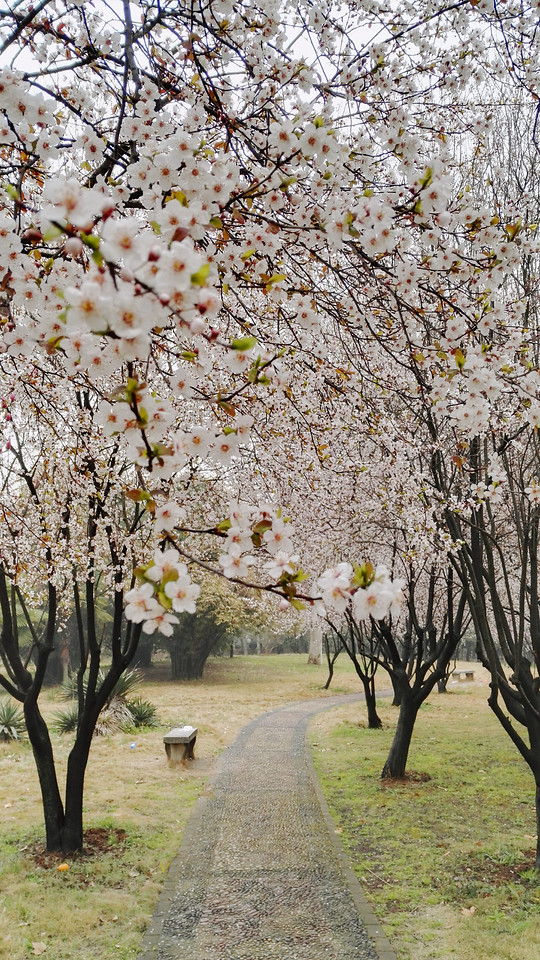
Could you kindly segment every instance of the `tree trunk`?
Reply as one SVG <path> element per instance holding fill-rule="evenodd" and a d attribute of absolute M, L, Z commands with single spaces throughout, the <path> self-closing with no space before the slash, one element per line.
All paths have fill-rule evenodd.
<path fill-rule="evenodd" d="M 366 678 L 362 677 L 362 681 L 364 689 L 368 720 L 368 725 L 369 729 L 381 729 L 383 725 L 376 709 L 376 698 L 374 677 Z"/>
<path fill-rule="evenodd" d="M 154 637 L 150 636 L 142 635 L 141 639 L 139 642 L 135 656 L 132 662 L 134 667 L 138 667 L 144 670 L 150 668 L 152 664 L 152 658 L 154 647 Z"/>
<path fill-rule="evenodd" d="M 536 779 L 535 807 L 536 809 L 537 837 L 535 867 L 536 871 L 540 871 L 540 779 Z"/>
<path fill-rule="evenodd" d="M 390 678 L 392 685 L 393 691 L 393 695 L 392 706 L 400 707 L 402 703 L 403 695 L 403 685 L 396 678 L 393 673 L 390 673 Z"/>
<path fill-rule="evenodd" d="M 329 671 L 327 680 L 324 686 L 325 690 L 329 689 L 333 677 L 334 671 L 334 661 L 329 658 L 328 661 L 328 669 Z"/>
<path fill-rule="evenodd" d="M 81 851 L 83 844 L 83 803 L 85 774 L 90 750 L 95 723 L 86 723 L 92 729 L 84 732 L 83 737 L 79 734 L 69 755 L 66 780 L 66 798 L 64 822 L 62 832 L 62 851 L 66 853 Z"/>
<path fill-rule="evenodd" d="M 308 664 L 322 665 L 322 632 L 319 626 L 311 628 L 309 635 L 309 649 Z"/>
<path fill-rule="evenodd" d="M 404 777 L 407 760 L 413 732 L 419 706 L 413 698 L 404 694 L 402 700 L 396 729 L 393 741 L 381 775 L 381 779 L 400 779 Z"/>
<path fill-rule="evenodd" d="M 57 850 L 62 849 L 62 831 L 64 820 L 64 812 L 55 768 L 53 752 L 48 730 L 35 700 L 24 703 L 24 709 L 27 731 L 32 747 L 40 785 L 44 814 L 46 837 L 46 846 L 48 850 Z"/>

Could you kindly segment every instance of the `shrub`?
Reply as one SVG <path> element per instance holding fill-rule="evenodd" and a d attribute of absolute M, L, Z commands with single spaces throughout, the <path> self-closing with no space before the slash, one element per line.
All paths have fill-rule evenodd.
<path fill-rule="evenodd" d="M 131 714 L 131 726 L 136 727 L 157 727 L 159 723 L 156 713 L 156 707 L 150 701 L 138 698 L 127 702 L 128 708 Z"/>
<path fill-rule="evenodd" d="M 151 702 L 138 698 L 132 700 L 126 695 L 140 683 L 142 678 L 139 671 L 132 670 L 121 676 L 115 687 L 111 696 L 99 716 L 94 733 L 97 736 L 109 735 L 122 729 L 126 730 L 143 726 L 154 727 L 158 725 L 155 706 Z M 75 699 L 77 687 L 76 678 L 72 677 L 61 688 L 61 699 L 73 700 L 67 709 L 56 714 L 52 723 L 53 729 L 62 734 L 76 731 L 78 720 L 78 706 Z"/>
<path fill-rule="evenodd" d="M 94 733 L 95 736 L 105 736 L 116 732 L 132 725 L 132 715 L 128 703 L 121 697 L 113 697 L 100 713 L 96 725 Z"/>
<path fill-rule="evenodd" d="M 127 671 L 121 675 L 114 687 L 109 702 L 116 698 L 125 699 L 130 692 L 141 682 L 142 678 L 140 671 L 135 669 Z M 60 691 L 60 698 L 67 701 L 77 698 L 78 693 L 77 684 L 77 678 L 76 674 L 72 674 L 61 686 Z M 98 686 L 104 679 L 104 673 L 100 670 L 98 676 Z M 86 677 L 83 681 L 83 688 L 86 693 L 87 681 Z"/>
<path fill-rule="evenodd" d="M 72 702 L 65 710 L 55 714 L 51 722 L 51 727 L 57 732 L 61 734 L 72 733 L 77 729 L 78 719 L 78 707 L 76 702 Z"/>
<path fill-rule="evenodd" d="M 15 702 L 8 700 L 0 700 L 0 741 L 10 741 L 20 739 L 24 734 L 26 729 L 25 724 L 24 715 L 22 711 Z"/>

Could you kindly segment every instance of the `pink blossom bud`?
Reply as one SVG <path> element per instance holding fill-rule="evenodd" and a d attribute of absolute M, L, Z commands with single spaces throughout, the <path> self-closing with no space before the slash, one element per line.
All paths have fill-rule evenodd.
<path fill-rule="evenodd" d="M 166 305 L 170 302 L 170 296 L 162 292 L 159 296 L 159 300 L 161 304 Z"/>
<path fill-rule="evenodd" d="M 134 278 L 134 275 L 131 270 L 124 265 L 119 270 L 118 274 L 121 279 L 127 282 L 132 282 Z"/>
<path fill-rule="evenodd" d="M 148 255 L 148 262 L 155 262 L 160 259 L 161 255 L 161 251 L 159 248 L 154 246 L 155 247 L 150 248 Z"/>
<path fill-rule="evenodd" d="M 41 241 L 43 238 L 41 231 L 35 228 L 29 228 L 22 233 L 22 239 L 30 242 L 35 243 Z"/>
<path fill-rule="evenodd" d="M 10 450 L 11 448 L 11 441 L 9 438 L 6 443 L 6 450 Z"/>
<path fill-rule="evenodd" d="M 13 391 L 10 395 L 10 401 L 13 402 L 14 402 L 16 398 L 14 393 Z"/>
<path fill-rule="evenodd" d="M 81 240 L 77 237 L 70 237 L 65 243 L 63 247 L 63 253 L 69 256 L 75 257 L 79 256 L 83 249 L 83 244 Z"/>
<path fill-rule="evenodd" d="M 193 318 L 189 323 L 189 327 L 190 331 L 194 334 L 199 334 L 204 332 L 206 325 L 202 319 L 197 318 Z"/>
<path fill-rule="evenodd" d="M 12 416 L 10 412 L 7 412 L 6 415 L 6 419 L 7 421 L 11 421 L 12 420 Z"/>

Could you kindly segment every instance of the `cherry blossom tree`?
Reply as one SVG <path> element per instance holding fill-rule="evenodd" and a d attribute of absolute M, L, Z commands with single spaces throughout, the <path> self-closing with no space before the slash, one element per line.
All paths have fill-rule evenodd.
<path fill-rule="evenodd" d="M 370 435 L 402 457 L 419 442 L 418 399 L 434 404 L 457 437 L 486 428 L 491 404 L 509 387 L 524 406 L 536 396 L 535 370 L 507 363 L 509 355 L 525 357 L 522 298 L 507 280 L 535 239 L 526 223 L 467 192 L 467 179 L 482 153 L 489 115 L 478 118 L 477 91 L 488 80 L 535 100 L 537 7 L 509 2 L 501 13 L 492 0 L 389 8 L 370 2 L 340 5 L 303 0 L 297 5 L 210 0 L 197 6 L 124 0 L 115 9 L 95 1 L 42 0 L 3 11 L 0 22 L 0 252 L 2 385 L 5 407 L 3 471 L 9 496 L 21 497 L 13 524 L 7 501 L 2 561 L 5 673 L 0 679 L 26 706 L 36 760 L 53 757 L 37 706 L 43 668 L 53 646 L 60 593 L 80 582 L 91 601 L 98 574 L 114 596 L 113 674 L 132 660 L 139 632 L 171 634 L 176 616 L 197 602 L 192 565 L 279 595 L 283 606 L 345 601 L 383 618 L 399 597 L 385 570 L 359 557 L 334 556 L 315 582 L 305 584 L 292 524 L 275 495 L 277 470 L 300 488 L 327 457 L 348 471 L 356 450 L 338 438 Z M 101 694 L 94 685 L 101 646 L 92 633 L 92 602 L 86 603 L 90 695 L 81 699 L 80 750 L 72 822 L 42 776 L 48 846 L 69 850 L 82 843 L 81 799 L 85 763 Z M 19 556 L 23 530 L 37 550 L 49 613 L 34 675 L 20 653 L 8 595 L 12 586 L 20 604 L 32 593 L 32 572 Z M 438 442 L 425 418 L 421 425 L 436 461 Z"/>

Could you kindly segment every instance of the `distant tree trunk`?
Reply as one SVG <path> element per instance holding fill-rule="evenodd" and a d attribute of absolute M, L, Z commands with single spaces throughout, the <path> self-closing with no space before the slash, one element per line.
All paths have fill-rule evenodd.
<path fill-rule="evenodd" d="M 138 667 L 144 670 L 150 668 L 152 664 L 152 659 L 154 644 L 154 639 L 152 636 L 142 635 L 138 646 L 136 655 L 133 662 L 133 667 Z"/>
<path fill-rule="evenodd" d="M 334 648 L 331 652 L 330 645 L 330 637 L 328 633 L 325 633 L 323 639 L 323 643 L 327 660 L 329 675 L 323 689 L 328 689 L 332 680 L 334 672 L 334 665 L 341 651 L 342 646 L 336 642 L 334 637 Z"/>
<path fill-rule="evenodd" d="M 64 664 L 62 658 L 62 651 L 56 647 L 50 653 L 44 680 L 44 686 L 55 686 L 63 682 L 64 678 Z"/>
<path fill-rule="evenodd" d="M 173 680 L 187 680 L 200 679 L 202 676 L 206 657 L 197 655 L 191 652 L 187 652 L 172 645 L 170 648 L 171 670 L 171 675 Z"/>
<path fill-rule="evenodd" d="M 322 663 L 322 632 L 319 626 L 311 628 L 310 633 L 310 642 L 309 649 L 308 664 L 321 665 Z"/>
<path fill-rule="evenodd" d="M 362 677 L 368 718 L 368 725 L 369 729 L 381 729 L 383 725 L 376 708 L 376 698 L 374 676 L 369 677 L 363 676 Z"/>

